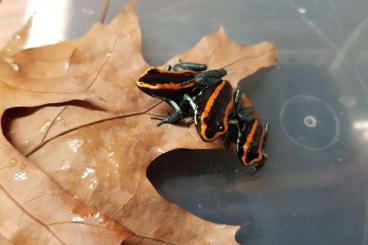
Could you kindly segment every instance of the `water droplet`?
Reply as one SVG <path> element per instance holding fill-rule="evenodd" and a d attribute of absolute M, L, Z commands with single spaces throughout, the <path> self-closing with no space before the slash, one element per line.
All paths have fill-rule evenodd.
<path fill-rule="evenodd" d="M 93 217 L 90 213 L 88 216 L 93 219 L 97 221 L 98 222 L 104 222 L 104 220 L 100 212 L 98 212 L 93 215 Z"/>
<path fill-rule="evenodd" d="M 89 15 L 91 15 L 95 14 L 95 10 L 91 9 L 87 9 L 83 8 L 82 11 L 82 13 Z"/>
<path fill-rule="evenodd" d="M 98 183 L 97 179 L 94 179 L 89 186 L 89 189 L 94 190 L 97 186 Z"/>
<path fill-rule="evenodd" d="M 106 53 L 107 58 L 108 57 L 111 57 L 113 55 L 111 54 L 113 53 L 110 52 Z"/>
<path fill-rule="evenodd" d="M 202 208 L 203 207 L 202 204 L 198 204 L 198 208 Z"/>
<path fill-rule="evenodd" d="M 17 40 L 20 40 L 21 38 L 22 37 L 18 34 L 17 34 L 13 37 Z"/>
<path fill-rule="evenodd" d="M 60 116 L 58 116 L 55 121 L 56 121 L 57 124 L 61 124 L 60 123 L 65 125 L 65 123 L 64 119 Z"/>
<path fill-rule="evenodd" d="M 25 144 L 29 144 L 31 142 L 29 140 L 25 140 L 24 143 Z"/>
<path fill-rule="evenodd" d="M 110 152 L 108 155 L 108 157 L 112 157 L 115 153 L 114 152 Z"/>
<path fill-rule="evenodd" d="M 307 13 L 307 9 L 304 7 L 300 7 L 298 10 L 299 13 L 302 14 L 306 14 Z"/>
<path fill-rule="evenodd" d="M 368 142 L 368 131 L 365 131 L 363 134 L 363 140 L 366 142 Z"/>
<path fill-rule="evenodd" d="M 14 178 L 14 180 L 19 181 L 23 181 L 27 179 L 27 174 L 24 172 L 17 172 L 19 173 L 15 173 Z"/>
<path fill-rule="evenodd" d="M 9 64 L 12 64 L 14 60 L 12 58 L 6 57 L 2 59 L 4 60 L 4 61 Z"/>
<path fill-rule="evenodd" d="M 82 217 L 78 216 L 74 216 L 72 219 L 72 221 L 77 222 L 82 222 L 86 220 Z"/>
<path fill-rule="evenodd" d="M 309 127 L 310 128 L 314 128 L 316 127 L 318 122 L 316 118 L 314 116 L 310 115 L 309 115 L 304 118 L 304 122 L 305 126 Z"/>
<path fill-rule="evenodd" d="M 11 157 L 9 164 L 10 166 L 14 166 L 18 163 L 17 159 L 13 157 L 12 159 Z"/>
<path fill-rule="evenodd" d="M 91 167 L 86 167 L 81 177 L 81 179 L 84 179 L 91 175 L 95 173 L 95 168 Z"/>
<path fill-rule="evenodd" d="M 11 64 L 10 64 L 13 70 L 15 71 L 19 71 L 19 65 L 14 63 L 13 63 Z"/>
<path fill-rule="evenodd" d="M 368 121 L 355 121 L 353 124 L 353 128 L 357 130 L 363 130 L 368 129 Z"/>
<path fill-rule="evenodd" d="M 41 131 L 41 132 L 45 133 L 47 131 L 51 125 L 51 121 L 48 121 L 42 126 Z"/>
<path fill-rule="evenodd" d="M 64 65 L 64 70 L 68 70 L 70 65 L 69 61 L 68 63 L 67 61 Z"/>
<path fill-rule="evenodd" d="M 159 153 L 165 153 L 161 148 L 157 147 L 156 151 Z"/>
<path fill-rule="evenodd" d="M 62 171 L 67 171 L 71 169 L 71 166 L 69 161 L 64 161 L 63 165 L 58 169 Z"/>
<path fill-rule="evenodd" d="M 343 162 L 343 159 L 341 158 L 338 159 L 339 162 Z"/>
<path fill-rule="evenodd" d="M 68 140 L 68 145 L 71 150 L 75 153 L 79 152 L 80 149 L 84 143 L 84 141 L 80 139 L 71 139 L 73 140 Z"/>

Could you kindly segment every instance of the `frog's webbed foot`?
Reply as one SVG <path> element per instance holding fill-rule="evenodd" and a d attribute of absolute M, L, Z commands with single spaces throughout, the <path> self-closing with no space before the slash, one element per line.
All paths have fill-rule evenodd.
<path fill-rule="evenodd" d="M 162 125 L 163 124 L 172 124 L 176 123 L 181 120 L 182 120 L 183 116 L 181 112 L 182 111 L 176 111 L 171 114 L 164 116 L 154 116 L 150 118 L 152 119 L 161 121 L 157 124 L 158 127 Z"/>

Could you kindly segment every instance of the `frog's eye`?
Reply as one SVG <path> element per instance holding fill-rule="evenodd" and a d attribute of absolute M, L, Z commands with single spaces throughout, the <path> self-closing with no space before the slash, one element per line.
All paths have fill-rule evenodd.
<path fill-rule="evenodd" d="M 153 68 L 150 69 L 145 72 L 148 74 L 152 74 L 159 73 L 159 71 Z"/>

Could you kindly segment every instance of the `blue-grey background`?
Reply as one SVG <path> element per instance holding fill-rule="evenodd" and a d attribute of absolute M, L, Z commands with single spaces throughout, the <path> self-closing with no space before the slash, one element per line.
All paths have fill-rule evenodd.
<path fill-rule="evenodd" d="M 235 157 L 227 151 L 175 151 L 162 156 L 153 163 L 148 172 L 149 178 L 164 197 L 203 218 L 222 223 L 242 225 L 236 237 L 241 244 L 270 245 L 368 244 L 368 211 L 367 207 L 368 159 L 368 0 L 210 0 L 138 0 L 138 13 L 143 34 L 143 54 L 147 61 L 158 66 L 177 53 L 189 49 L 204 35 L 217 30 L 223 24 L 228 34 L 234 41 L 249 44 L 272 39 L 278 46 L 279 61 L 276 67 L 261 72 L 241 83 L 244 90 L 254 103 L 262 118 L 269 121 L 271 125 L 269 141 L 266 151 L 270 157 L 265 167 L 253 177 L 245 175 L 244 170 Z M 74 0 L 70 11 L 66 39 L 82 35 L 92 23 L 98 20 L 104 1 Z M 112 0 L 106 21 L 111 20 L 128 1 Z"/>

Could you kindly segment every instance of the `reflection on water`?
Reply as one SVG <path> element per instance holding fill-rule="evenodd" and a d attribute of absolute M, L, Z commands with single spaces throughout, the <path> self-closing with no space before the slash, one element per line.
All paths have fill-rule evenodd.
<path fill-rule="evenodd" d="M 364 143 L 368 143 L 368 120 L 363 120 L 365 121 L 355 121 L 353 124 L 353 128 L 361 137 Z"/>
<path fill-rule="evenodd" d="M 28 0 L 26 10 L 24 18 L 26 22 L 32 16 L 33 20 L 32 28 L 30 29 L 29 38 L 27 42 L 26 47 L 32 47 L 49 44 L 55 43 L 66 39 L 66 34 L 70 24 L 69 21 L 69 15 L 73 0 L 54 1 L 32 0 Z"/>

